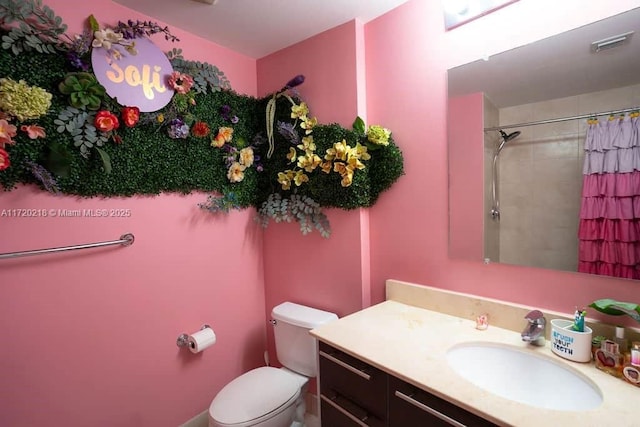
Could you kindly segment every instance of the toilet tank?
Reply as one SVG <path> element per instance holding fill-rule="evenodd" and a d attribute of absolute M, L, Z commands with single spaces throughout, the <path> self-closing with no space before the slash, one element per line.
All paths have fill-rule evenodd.
<path fill-rule="evenodd" d="M 287 368 L 308 377 L 317 377 L 317 340 L 308 333 L 311 329 L 337 319 L 337 314 L 289 302 L 285 302 L 273 308 L 271 317 L 275 320 L 274 325 L 275 344 L 278 361 Z"/>

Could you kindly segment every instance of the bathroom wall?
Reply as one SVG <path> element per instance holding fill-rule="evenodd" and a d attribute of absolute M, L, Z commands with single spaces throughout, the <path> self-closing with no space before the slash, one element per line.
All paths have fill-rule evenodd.
<path fill-rule="evenodd" d="M 264 255 L 267 317 L 275 305 L 287 300 L 334 312 L 341 316 L 354 312 L 369 304 L 369 247 L 368 212 L 365 208 L 351 211 L 327 210 L 333 233 L 329 239 L 324 239 L 316 231 L 303 237 L 297 224 L 270 224 L 264 233 Z M 308 103 L 311 115 L 317 117 L 320 123 L 335 123 L 350 128 L 355 118 L 359 115 L 366 119 L 363 109 L 365 87 L 362 75 L 363 59 L 363 25 L 357 21 L 351 21 L 268 56 L 258 60 L 258 94 L 263 96 L 281 88 L 291 77 L 302 73 L 306 78 L 305 83 L 299 87 L 300 96 Z M 269 331 L 268 337 L 273 358 L 273 333 Z"/>
<path fill-rule="evenodd" d="M 597 298 L 609 297 L 624 300 L 637 300 L 637 282 L 541 269 L 449 259 L 448 252 L 446 93 L 446 69 L 461 64 L 639 6 L 639 1 L 624 1 L 613 4 L 591 4 L 587 7 L 579 1 L 558 2 L 544 1 L 515 3 L 492 14 L 445 33 L 440 2 L 412 0 L 365 26 L 366 51 L 367 109 L 369 122 L 382 123 L 391 129 L 406 158 L 406 175 L 370 209 L 372 301 L 384 299 L 384 279 L 391 278 L 451 289 L 564 312 L 573 310 L 576 305 L 585 305 Z"/>
<path fill-rule="evenodd" d="M 0 253 L 113 240 L 128 232 L 135 234 L 135 243 L 129 247 L 114 247 L 0 261 L 0 323 L 2 330 L 0 361 L 0 425 L 16 427 L 44 425 L 57 426 L 177 426 L 206 409 L 217 392 L 228 380 L 261 363 L 266 344 L 264 281 L 262 271 L 262 232 L 253 222 L 254 212 L 248 210 L 217 218 L 199 210 L 196 204 L 207 199 L 205 194 L 103 199 L 80 199 L 68 196 L 54 197 L 28 186 L 9 192 L 0 192 L 0 209 L 130 209 L 130 218 L 27 218 L 0 216 Z M 173 28 L 186 58 L 207 61 L 223 69 L 237 92 L 256 95 L 256 61 Z M 80 32 L 83 22 L 92 12 L 102 24 L 113 24 L 126 19 L 150 19 L 108 0 L 81 2 L 45 0 L 74 32 Z M 181 332 L 195 332 L 205 322 L 213 326 L 219 343 L 197 356 L 176 346 L 176 339 Z M 172 47 L 159 36 L 152 39 L 165 50 Z"/>
<path fill-rule="evenodd" d="M 502 262 L 531 265 L 538 267 L 577 271 L 578 242 L 577 237 L 582 184 L 583 144 L 586 133 L 586 120 L 569 121 L 522 128 L 520 137 L 514 140 L 501 152 L 500 161 L 501 204 L 504 214 L 500 224 L 501 234 Z M 500 109 L 500 124 L 520 123 L 559 117 L 567 117 L 624 108 L 629 108 L 640 105 L 640 85 L 634 86 Z"/>

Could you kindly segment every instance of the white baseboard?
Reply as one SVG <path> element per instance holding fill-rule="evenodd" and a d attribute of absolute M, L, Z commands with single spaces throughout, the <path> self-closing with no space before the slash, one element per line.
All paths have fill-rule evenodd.
<path fill-rule="evenodd" d="M 192 418 L 179 427 L 208 427 L 209 420 L 208 413 L 208 409 Z M 317 396 L 311 393 L 307 393 L 305 397 L 306 412 L 317 417 L 319 416 L 319 407 L 318 400 Z"/>
<path fill-rule="evenodd" d="M 208 427 L 209 422 L 208 413 L 208 409 L 192 418 L 180 426 L 181 427 Z"/>

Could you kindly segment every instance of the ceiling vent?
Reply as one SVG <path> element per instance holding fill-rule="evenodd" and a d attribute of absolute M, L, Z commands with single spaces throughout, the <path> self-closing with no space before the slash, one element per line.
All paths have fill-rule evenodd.
<path fill-rule="evenodd" d="M 591 52 L 596 53 L 606 50 L 618 47 L 629 42 L 634 32 L 630 31 L 625 33 L 613 36 L 597 41 L 591 43 Z"/>

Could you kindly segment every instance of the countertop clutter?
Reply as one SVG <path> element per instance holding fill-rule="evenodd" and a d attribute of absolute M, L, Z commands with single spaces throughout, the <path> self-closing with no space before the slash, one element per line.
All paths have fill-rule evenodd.
<path fill-rule="evenodd" d="M 582 427 L 610 425 L 631 427 L 640 425 L 640 411 L 637 406 L 640 396 L 640 389 L 600 371 L 591 363 L 579 363 L 566 360 L 553 354 L 548 341 L 544 347 L 536 347 L 522 341 L 519 332 L 491 325 L 485 330 L 476 329 L 476 319 L 458 317 L 392 300 L 388 300 L 312 330 L 311 334 L 320 340 L 382 370 L 499 425 L 522 427 L 548 425 L 578 426 Z M 603 403 L 595 409 L 581 411 L 565 411 L 545 409 L 531 406 L 503 398 L 477 387 L 456 373 L 447 363 L 446 353 L 452 346 L 466 342 L 487 342 L 504 344 L 540 354 L 566 365 L 581 373 L 597 385 L 603 396 Z M 549 382 L 548 387 L 553 388 L 554 384 Z"/>

